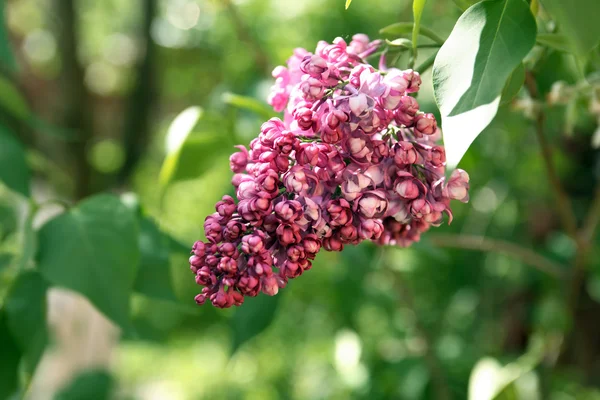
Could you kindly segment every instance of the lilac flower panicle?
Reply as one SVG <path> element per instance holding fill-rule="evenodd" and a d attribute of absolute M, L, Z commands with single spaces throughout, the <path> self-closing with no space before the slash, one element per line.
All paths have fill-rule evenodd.
<path fill-rule="evenodd" d="M 455 169 L 447 183 L 444 176 L 446 158 L 444 148 L 435 144 L 441 135 L 433 114 L 420 111 L 418 102 L 410 94 L 418 91 L 422 80 L 416 71 L 387 68 L 382 58 L 379 71 L 363 60 L 378 49 L 381 41 L 370 41 L 366 35 L 358 34 L 348 43 L 339 37 L 331 43 L 320 41 L 314 54 L 297 48 L 285 66 L 278 66 L 273 72 L 275 82 L 268 100 L 276 112 L 283 112 L 283 119 L 273 118 L 263 124 L 260 133 L 247 147 L 239 146 L 230 159 L 236 198 L 225 196 L 215 205 L 216 212 L 206 218 L 204 225 L 206 240 L 194 243 L 189 263 L 198 284 L 204 287 L 195 299 L 199 305 L 208 301 L 220 308 L 242 305 L 246 296 L 274 295 L 292 279 L 308 271 L 319 250 L 340 251 L 346 246 L 369 240 L 381 245 L 409 246 L 431 227 L 441 224 L 445 213 L 451 222 L 450 200 L 468 201 L 469 177 L 465 171 Z"/>

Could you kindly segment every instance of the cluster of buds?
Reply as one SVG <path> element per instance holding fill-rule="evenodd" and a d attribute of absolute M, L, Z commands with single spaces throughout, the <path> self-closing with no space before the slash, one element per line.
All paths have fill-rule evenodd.
<path fill-rule="evenodd" d="M 320 41 L 314 54 L 298 48 L 285 67 L 277 67 L 272 74 L 277 79 L 268 100 L 275 110 L 284 112 L 283 120 L 273 118 L 262 125 L 260 135 L 250 143 L 249 150 L 240 145 L 230 159 L 237 199 L 225 195 L 216 205 L 216 212 L 206 218 L 204 225 L 206 240 L 194 243 L 190 264 L 197 283 L 204 287 L 195 299 L 199 305 L 209 299 L 214 306 L 223 308 L 242 304 L 245 296 L 274 295 L 292 279 L 310 268 L 319 250 L 341 251 L 345 245 L 355 245 L 367 239 L 381 245 L 407 246 L 420 238 L 421 233 L 442 222 L 444 212 L 451 221 L 450 200 L 468 201 L 468 176 L 465 171 L 455 170 L 447 182 L 444 177 L 445 153 L 442 147 L 434 143 L 441 137 L 434 116 L 420 111 L 417 101 L 409 94 L 418 92 L 421 80 L 417 71 L 392 69 L 377 70 L 363 60 L 381 45 L 364 35 L 355 35 L 349 44 L 339 37 L 331 44 Z"/>

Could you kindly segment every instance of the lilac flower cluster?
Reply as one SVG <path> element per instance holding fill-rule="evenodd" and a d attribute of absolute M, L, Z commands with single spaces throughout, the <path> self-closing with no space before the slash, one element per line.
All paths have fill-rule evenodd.
<path fill-rule="evenodd" d="M 194 243 L 189 265 L 203 291 L 194 299 L 201 305 L 208 299 L 218 308 L 242 304 L 245 296 L 274 295 L 291 280 L 310 268 L 316 255 L 323 248 L 328 251 L 341 251 L 345 245 L 354 245 L 368 239 L 382 245 L 408 246 L 430 227 L 440 225 L 445 212 L 452 220 L 449 199 L 468 201 L 468 174 L 456 169 L 447 183 L 444 177 L 445 151 L 434 142 L 441 137 L 434 116 L 420 111 L 418 103 L 410 94 L 418 91 L 421 80 L 418 72 L 393 68 L 377 70 L 363 60 L 381 45 L 360 33 L 348 44 L 339 37 L 331 44 L 320 41 L 314 54 L 298 48 L 285 66 L 277 67 L 273 73 L 276 81 L 268 101 L 278 113 L 284 111 L 284 119 L 273 118 L 262 125 L 260 135 L 250 143 L 250 150 L 240 145 L 230 159 L 237 199 L 225 195 L 216 205 L 216 212 L 206 218 L 204 226 L 207 241 Z"/>

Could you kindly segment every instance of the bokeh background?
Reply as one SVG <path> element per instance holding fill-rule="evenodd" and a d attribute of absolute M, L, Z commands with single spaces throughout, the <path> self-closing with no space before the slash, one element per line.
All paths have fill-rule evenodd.
<path fill-rule="evenodd" d="M 474 143 L 460 165 L 471 177 L 471 202 L 453 204 L 454 222 L 431 231 L 413 248 L 381 250 L 367 244 L 338 253 L 321 253 L 312 269 L 281 292 L 277 303 L 267 300 L 242 306 L 239 310 L 215 310 L 209 305 L 196 308 L 192 297 L 198 292 L 183 251 L 170 253 L 171 279 L 178 301 L 163 301 L 137 295 L 131 304 L 137 335 L 122 335 L 79 296 L 55 290 L 49 302 L 54 339 L 34 378 L 30 398 L 48 398 L 88 371 L 79 381 L 82 399 L 103 398 L 107 385 L 112 388 L 111 398 L 140 399 L 463 399 L 474 395 L 475 366 L 483 370 L 483 387 L 498 375 L 499 365 L 512 365 L 516 383 L 505 399 L 600 399 L 600 323 L 600 265 L 594 265 L 586 282 L 584 310 L 573 318 L 565 309 L 562 283 L 509 254 L 460 249 L 461 238 L 506 240 L 536 251 L 557 263 L 569 264 L 576 247 L 560 228 L 528 111 L 531 105 L 524 93 L 511 103 L 503 106 L 492 125 Z M 285 62 L 296 46 L 313 50 L 318 40 L 348 39 L 358 31 L 377 38 L 380 27 L 412 18 L 411 2 L 404 0 L 354 0 L 347 11 L 342 0 L 3 0 L 3 18 L 18 68 L 12 75 L 39 119 L 33 128 L 10 120 L 29 149 L 28 157 L 34 169 L 34 198 L 72 201 L 97 192 L 114 191 L 137 203 L 184 248 L 202 237 L 202 222 L 221 195 L 232 191 L 227 159 L 236 143 L 247 144 L 257 133 L 264 116 L 236 106 L 231 93 L 265 101 L 271 83 L 271 68 Z M 557 166 L 579 217 L 589 205 L 598 171 L 598 152 L 590 146 L 597 123 L 589 112 L 589 99 L 581 99 L 547 108 L 549 140 L 556 149 Z M 170 148 L 166 135 L 174 118 L 190 106 L 202 107 L 204 113 L 193 132 L 213 139 L 200 143 L 179 167 L 178 178 L 162 193 L 159 177 Z M 546 97 L 556 80 L 572 84 L 579 78 L 575 62 L 567 55 L 552 51 L 538 73 L 541 92 Z M 462 11 L 450 0 L 428 0 L 422 23 L 446 38 Z M 573 325 L 579 326 L 578 349 L 552 369 L 558 342 Z M 431 75 L 427 71 L 419 98 L 423 110 L 437 112 L 432 94 Z M 73 131 L 82 133 L 84 141 L 68 140 Z M 434 50 L 422 50 L 419 59 L 425 59 Z"/>

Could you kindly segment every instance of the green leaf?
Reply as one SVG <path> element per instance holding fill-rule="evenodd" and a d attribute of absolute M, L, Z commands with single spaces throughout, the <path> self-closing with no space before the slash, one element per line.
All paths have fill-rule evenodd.
<path fill-rule="evenodd" d="M 26 162 L 25 149 L 21 144 L 6 127 L 0 125 L 0 179 L 7 187 L 28 197 L 30 193 L 29 185 L 30 177 L 30 172 Z"/>
<path fill-rule="evenodd" d="M 500 104 L 502 105 L 510 103 L 517 95 L 522 87 L 525 79 L 525 68 L 522 62 L 513 70 L 506 83 L 502 92 Z"/>
<path fill-rule="evenodd" d="M 346 11 L 349 7 L 352 1 L 353 0 L 346 0 L 345 5 L 345 6 Z"/>
<path fill-rule="evenodd" d="M 112 377 L 108 372 L 101 370 L 90 370 L 81 373 L 66 387 L 61 390 L 55 395 L 54 400 L 110 400 L 114 385 L 114 381 Z"/>
<path fill-rule="evenodd" d="M 251 97 L 243 96 L 232 93 L 225 93 L 223 96 L 223 101 L 227 104 L 231 105 L 238 108 L 250 111 L 263 118 L 267 120 L 277 115 L 269 105 Z"/>
<path fill-rule="evenodd" d="M 558 24 L 560 29 L 572 46 L 576 53 L 582 55 L 587 53 L 599 43 L 600 39 L 600 25 L 597 20 L 600 13 L 600 2 L 597 0 L 572 0 L 567 3 L 563 0 L 542 0 L 543 6 L 550 15 Z"/>
<path fill-rule="evenodd" d="M 31 270 L 20 274 L 12 285 L 5 302 L 5 310 L 9 328 L 17 342 L 25 358 L 26 367 L 29 374 L 33 373 L 45 349 L 48 339 L 48 331 L 46 321 L 46 297 L 48 286 L 46 282 L 38 272 Z"/>
<path fill-rule="evenodd" d="M 536 40 L 537 44 L 549 47 L 556 50 L 564 52 L 572 52 L 569 39 L 565 36 L 560 34 L 538 34 Z"/>
<path fill-rule="evenodd" d="M 246 297 L 243 305 L 235 309 L 234 314 L 231 320 L 233 334 L 232 353 L 236 351 L 245 343 L 259 334 L 269 327 L 275 317 L 282 294 L 281 292 L 274 296 L 269 296 L 262 293 L 255 297 Z"/>
<path fill-rule="evenodd" d="M 0 74 L 0 108 L 4 109 L 12 116 L 22 120 L 27 120 L 31 114 L 28 104 L 18 89 L 14 85 L 14 84 L 5 77 Z"/>
<path fill-rule="evenodd" d="M 536 34 L 536 23 L 525 0 L 506 0 L 504 1 L 484 1 L 469 8 L 458 20 L 451 34 L 439 51 L 433 67 L 434 94 L 442 116 L 442 125 L 447 158 L 447 166 L 451 169 L 456 166 L 472 142 L 493 119 L 497 111 L 502 91 L 509 76 L 534 45 Z"/>
<path fill-rule="evenodd" d="M 9 36 L 5 24 L 6 19 L 5 14 L 5 10 L 6 2 L 2 2 L 0 5 L 0 66 L 7 68 L 11 70 L 16 70 L 16 64 L 10 44 Z"/>
<path fill-rule="evenodd" d="M 142 217 L 139 223 L 140 232 L 139 237 L 140 259 L 140 263 L 134 287 L 136 292 L 155 298 L 174 301 L 176 298 L 174 293 L 170 271 L 170 248 L 169 237 L 162 233 L 153 221 L 147 217 Z"/>
<path fill-rule="evenodd" d="M 401 35 L 410 34 L 414 31 L 414 24 L 411 22 L 398 22 L 400 23 L 395 23 L 380 29 L 379 34 L 390 37 L 396 37 Z M 419 26 L 419 34 L 428 38 L 441 45 L 444 43 L 444 39 L 442 38 L 430 29 L 424 26 Z"/>
<path fill-rule="evenodd" d="M 413 49 L 417 49 L 417 45 L 420 28 L 420 24 L 426 0 L 413 0 L 413 21 L 414 21 L 412 33 L 412 37 Z"/>
<path fill-rule="evenodd" d="M 86 200 L 67 212 L 53 219 L 42 227 L 39 234 L 39 268 L 44 277 L 55 285 L 65 287 L 78 292 L 87 297 L 102 313 L 125 329 L 130 328 L 129 319 L 129 301 L 136 277 L 139 259 L 138 228 L 133 212 L 117 198 L 111 195 L 97 195 Z"/>
<path fill-rule="evenodd" d="M 231 135 L 223 131 L 223 119 L 215 116 L 208 115 L 198 107 L 190 107 L 177 116 L 169 128 L 167 135 L 167 155 L 160 171 L 159 182 L 163 188 L 176 181 L 197 178 L 203 174 L 211 166 L 218 157 L 232 150 L 233 144 L 231 140 Z"/>
<path fill-rule="evenodd" d="M 21 353 L 18 345 L 11 333 L 8 325 L 6 313 L 4 309 L 0 309 L 0 341 L 1 345 L 0 368 L 0 399 L 7 399 L 17 391 L 19 382 L 18 372 Z"/>

